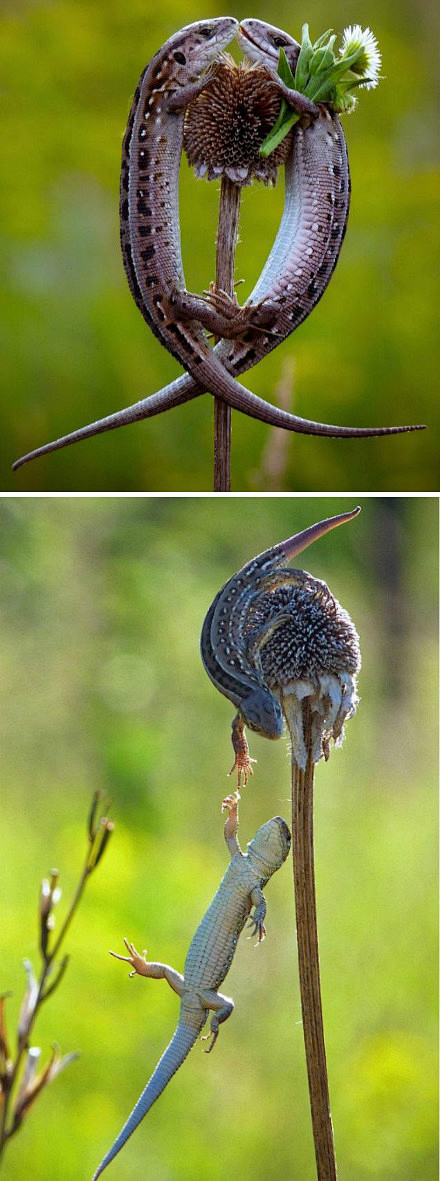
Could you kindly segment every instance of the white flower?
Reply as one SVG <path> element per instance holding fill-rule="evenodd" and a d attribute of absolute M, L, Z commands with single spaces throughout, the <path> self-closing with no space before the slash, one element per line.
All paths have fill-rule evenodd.
<path fill-rule="evenodd" d="M 364 30 L 358 25 L 345 28 L 343 35 L 343 43 L 339 54 L 342 58 L 350 56 L 356 53 L 358 58 L 349 67 L 356 73 L 369 79 L 363 85 L 367 89 L 377 86 L 381 67 L 381 56 L 377 40 L 369 27 Z"/>

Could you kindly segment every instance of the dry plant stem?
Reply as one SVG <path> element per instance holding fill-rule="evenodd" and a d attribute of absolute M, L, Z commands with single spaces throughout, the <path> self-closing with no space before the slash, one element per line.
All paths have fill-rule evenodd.
<path fill-rule="evenodd" d="M 232 297 L 234 292 L 235 253 L 238 237 L 238 228 L 241 194 L 241 187 L 224 175 L 221 182 L 216 257 L 216 285 Z M 231 407 L 221 399 L 214 398 L 214 491 L 230 492 L 231 478 Z"/>
<path fill-rule="evenodd" d="M 6 1143 L 18 1129 L 19 1125 L 7 1127 L 7 1119 L 11 1097 L 20 1068 L 23 1055 L 28 1048 L 30 1035 L 41 1005 L 52 990 L 50 985 L 46 990 L 45 986 L 53 963 L 59 952 L 63 940 L 71 923 L 82 896 L 87 881 L 91 871 L 86 862 L 71 904 L 63 924 L 51 951 L 45 954 L 38 982 L 38 991 L 33 1010 L 24 1032 L 18 1041 L 15 1059 L 13 1063 L 9 1080 L 8 1090 L 5 1094 L 0 1119 L 0 1161 Z"/>
<path fill-rule="evenodd" d="M 304 1037 L 313 1133 L 318 1181 L 336 1181 L 337 1174 L 329 1095 L 321 998 L 314 867 L 313 815 L 314 765 L 309 754 L 306 770 L 300 769 L 296 762 L 292 760 L 292 842 L 299 973 Z M 306 750 L 311 751 L 311 716 L 310 705 L 303 701 L 303 720 Z M 289 725 L 288 704 L 285 700 L 284 707 Z"/>

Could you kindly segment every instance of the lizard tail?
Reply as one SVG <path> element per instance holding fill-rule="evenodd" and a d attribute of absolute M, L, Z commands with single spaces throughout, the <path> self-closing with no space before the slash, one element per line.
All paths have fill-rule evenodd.
<path fill-rule="evenodd" d="M 180 1022 L 167 1048 L 158 1063 L 155 1070 L 114 1143 L 94 1174 L 92 1181 L 96 1181 L 104 1170 L 119 1152 L 163 1091 L 172 1077 L 183 1062 L 197 1039 L 204 1023 L 204 1018 L 195 1028 Z"/>
<path fill-rule="evenodd" d="M 425 429 L 425 424 L 384 427 L 366 427 L 360 428 L 327 424 L 305 419 L 285 411 L 253 394 L 238 384 L 213 354 L 215 364 L 214 381 L 212 376 L 211 359 L 207 369 L 206 383 L 199 384 L 188 375 L 181 377 L 159 391 L 125 408 L 30 451 L 11 464 L 14 471 L 30 461 L 99 434 L 160 414 L 204 393 L 204 384 L 212 391 L 216 383 L 224 400 L 236 409 L 267 424 L 302 434 L 339 438 L 372 437 L 405 433 Z M 199 376 L 203 376 L 203 364 Z"/>
<path fill-rule="evenodd" d="M 195 384 L 191 378 L 186 375 L 171 383 L 158 392 L 145 398 L 130 406 L 107 416 L 37 448 L 27 453 L 14 462 L 11 469 L 16 470 L 25 464 L 39 457 L 94 436 L 156 415 L 173 408 L 201 394 L 203 390 Z"/>

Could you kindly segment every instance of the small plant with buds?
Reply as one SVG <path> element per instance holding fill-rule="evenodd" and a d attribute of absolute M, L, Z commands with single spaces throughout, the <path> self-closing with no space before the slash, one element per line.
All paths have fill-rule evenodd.
<path fill-rule="evenodd" d="M 280 49 L 278 73 L 284 83 L 291 89 L 301 92 L 316 103 L 327 103 L 336 114 L 351 112 L 356 104 L 356 98 L 351 92 L 356 88 L 370 89 L 378 85 L 381 57 L 376 38 L 369 28 L 364 30 L 358 25 L 348 27 L 344 31 L 339 55 L 335 57 L 334 46 L 337 37 L 328 30 L 313 44 L 310 39 L 308 24 L 303 24 L 302 41 L 294 75 L 289 65 L 284 50 Z M 260 148 L 261 155 L 266 158 L 276 149 L 300 117 L 290 109 L 283 98 L 277 121 Z"/>
<path fill-rule="evenodd" d="M 114 826 L 105 815 L 99 816 L 101 793 L 96 791 L 93 798 L 87 829 L 88 841 L 84 866 L 73 898 L 57 937 L 53 935 L 55 924 L 55 908 L 61 897 L 58 869 L 52 870 L 48 878 L 42 880 L 39 902 L 39 946 L 41 958 L 40 970 L 37 976 L 30 961 L 25 958 L 26 987 L 19 1014 L 15 1059 L 10 1051 L 10 1040 L 7 1032 L 5 1010 L 8 993 L 0 997 L 0 1160 L 8 1142 L 21 1126 L 31 1107 L 47 1085 L 53 1081 L 69 1063 L 78 1056 L 74 1051 L 62 1057 L 58 1046 L 54 1043 L 49 1061 L 39 1070 L 42 1049 L 31 1044 L 31 1035 L 40 1007 L 58 987 L 64 976 L 69 960 L 68 954 L 58 959 L 65 936 L 80 902 L 87 881 L 102 859 Z"/>

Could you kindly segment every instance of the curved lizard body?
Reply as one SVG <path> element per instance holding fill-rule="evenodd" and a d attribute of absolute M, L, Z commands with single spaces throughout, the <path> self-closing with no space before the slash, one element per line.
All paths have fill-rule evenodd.
<path fill-rule="evenodd" d="M 30 460 L 82 440 L 155 415 L 179 405 L 205 392 L 201 365 L 215 366 L 215 393 L 262 420 L 299 433 L 348 438 L 402 433 L 424 427 L 350 428 L 314 422 L 282 411 L 235 384 L 231 399 L 231 382 L 220 390 L 218 364 L 234 378 L 247 371 L 287 337 L 308 316 L 324 292 L 335 267 L 345 233 L 350 197 L 350 179 L 345 140 L 339 120 L 323 107 L 308 126 L 297 126 L 285 172 L 285 202 L 281 223 L 269 256 L 244 310 L 231 309 L 231 317 L 226 325 L 210 302 L 185 292 L 178 229 L 177 178 L 181 147 L 183 114 L 166 114 L 174 127 L 173 188 L 147 205 L 138 158 L 136 169 L 139 180 L 136 195 L 138 226 L 136 257 L 148 271 L 145 283 L 155 277 L 152 265 L 159 243 L 166 266 L 167 308 L 161 300 L 157 284 L 140 290 L 128 229 L 130 177 L 126 159 L 135 128 L 140 135 L 141 90 L 135 96 L 124 148 L 121 207 L 121 240 L 125 265 L 132 293 L 151 329 L 186 367 L 188 360 L 198 370 L 193 377 L 188 373 L 152 395 L 28 453 L 13 464 L 14 470 Z M 287 58 L 294 69 L 299 44 L 281 30 L 257 20 L 245 20 L 240 27 L 239 40 L 246 54 L 269 68 L 284 92 L 276 71 L 280 44 L 284 45 Z M 208 327 L 242 334 L 237 340 L 223 339 L 211 350 L 192 322 L 189 328 L 185 318 L 190 314 Z M 248 324 L 244 331 L 242 315 L 265 300 L 275 318 L 268 332 Z M 178 325 L 170 300 L 178 297 L 185 321 Z M 159 221 L 156 215 L 163 201 L 168 220 Z M 146 69 L 159 69 L 163 50 Z M 176 349 L 179 343 L 176 328 L 181 335 L 180 348 L 187 350 L 186 360 Z M 179 97 L 189 102 L 188 86 L 185 93 Z M 159 231 L 152 236 L 148 231 L 159 226 Z M 191 91 L 193 97 L 204 80 Z M 199 343 L 194 352 L 194 344 L 194 332 Z M 146 70 L 140 82 L 145 88 Z M 164 174 L 155 183 L 164 184 Z M 149 254 L 145 263 L 141 253 Z M 171 181 L 168 167 L 167 186 Z"/>
<path fill-rule="evenodd" d="M 240 934 L 254 906 L 254 911 L 249 924 L 260 941 L 264 938 L 266 905 L 262 888 L 288 856 L 291 839 L 289 830 L 283 818 L 276 817 L 262 826 L 243 854 L 237 840 L 238 818 L 238 795 L 228 797 L 222 804 L 229 811 L 224 831 L 231 858 L 229 866 L 210 905 L 193 938 L 187 954 L 183 976 L 166 964 L 148 962 L 137 953 L 133 945 L 125 941 L 129 956 L 115 955 L 134 969 L 130 974 L 166 980 L 181 999 L 179 1023 L 172 1039 L 121 1132 L 93 1176 L 95 1181 L 118 1153 L 162 1092 L 197 1040 L 206 1021 L 209 1010 L 213 1011 L 210 1027 L 210 1052 L 217 1038 L 220 1024 L 230 1016 L 233 1010 L 233 1001 L 217 991 L 230 969 Z"/>
<path fill-rule="evenodd" d="M 265 421 L 283 425 L 283 413 L 268 403 L 264 403 L 237 384 L 210 347 L 203 329 L 227 338 L 241 335 L 255 322 L 259 327 L 275 320 L 278 310 L 266 300 L 262 305 L 251 300 L 242 309 L 224 295 L 210 294 L 207 299 L 189 293 L 185 288 L 180 242 L 178 187 L 185 112 L 187 106 L 209 82 L 209 75 L 195 81 L 237 32 L 237 22 L 229 18 L 220 18 L 211 22 L 203 21 L 188 26 L 172 37 L 155 56 L 144 71 L 134 97 L 124 144 L 121 180 L 121 239 L 125 269 L 133 297 L 146 321 L 165 346 L 200 384 L 238 409 L 252 408 L 258 418 L 264 410 Z M 318 108 L 306 98 L 298 95 L 298 102 L 303 111 L 318 112 Z"/>
<path fill-rule="evenodd" d="M 312 577 L 304 571 L 282 569 L 284 563 L 298 554 L 314 541 L 335 527 L 352 519 L 361 510 L 357 508 L 352 511 L 329 518 L 312 526 L 256 556 L 225 583 L 211 604 L 204 621 L 201 638 L 201 654 L 204 667 L 215 687 L 237 707 L 238 711 L 232 722 L 232 740 L 236 759 L 232 771 L 236 768 L 239 781 L 243 772 L 245 783 L 252 772 L 244 730 L 245 725 L 268 739 L 280 738 L 283 728 L 283 717 L 280 703 L 265 684 L 259 665 L 250 661 L 243 635 L 244 623 L 255 597 L 262 591 L 282 584 L 308 580 Z"/>

